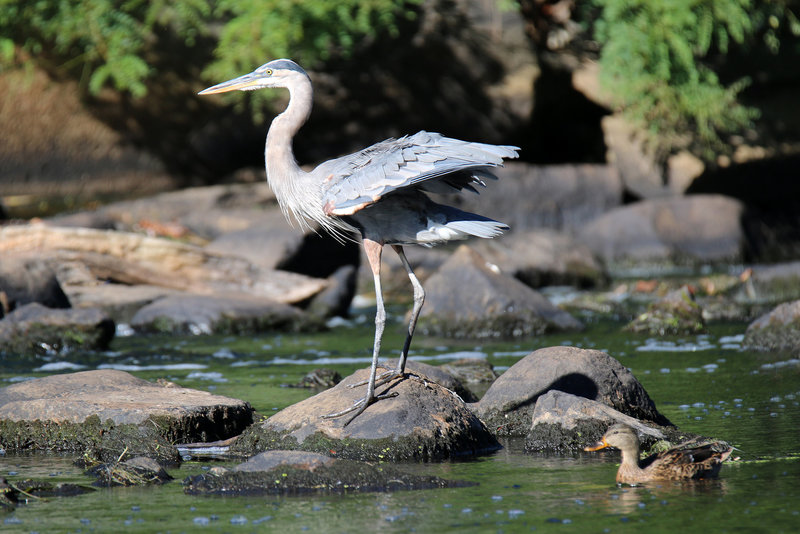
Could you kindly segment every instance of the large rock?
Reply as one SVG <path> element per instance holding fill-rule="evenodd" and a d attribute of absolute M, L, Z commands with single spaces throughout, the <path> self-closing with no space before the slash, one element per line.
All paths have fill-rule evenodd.
<path fill-rule="evenodd" d="M 610 426 L 617 423 L 623 423 L 637 430 L 639 434 L 645 437 L 643 446 L 648 449 L 654 442 L 667 438 L 667 431 L 674 431 L 674 427 L 660 427 L 648 425 L 633 417 L 624 414 L 601 402 L 557 390 L 552 390 L 538 398 L 533 414 L 532 425 L 525 439 L 525 449 L 531 451 L 580 451 L 588 444 L 598 441 Z"/>
<path fill-rule="evenodd" d="M 448 336 L 477 338 L 490 337 L 516 337 L 541 334 L 546 332 L 582 329 L 581 323 L 566 312 L 554 306 L 543 296 L 518 280 L 500 273 L 478 254 L 463 244 L 440 269 L 426 281 L 426 300 L 420 316 L 419 329 L 425 332 Z"/>
<path fill-rule="evenodd" d="M 377 389 L 377 393 L 390 392 L 398 396 L 377 401 L 345 427 L 347 416 L 323 420 L 323 415 L 346 409 L 365 394 L 365 387 L 347 387 L 351 384 L 367 378 L 369 369 L 363 369 L 346 378 L 336 386 L 281 411 L 260 424 L 249 428 L 232 446 L 230 451 L 246 454 L 275 449 L 296 449 L 335 455 L 341 458 L 375 461 L 435 460 L 476 454 L 498 448 L 498 443 L 479 420 L 455 394 L 425 377 L 413 376 L 396 380 Z"/>
<path fill-rule="evenodd" d="M 661 336 L 666 335 L 695 335 L 705 331 L 705 323 L 702 310 L 695 300 L 692 290 L 688 286 L 684 286 L 679 289 L 670 292 L 659 300 L 649 305 L 646 312 L 638 316 L 625 327 L 625 331 Z"/>
<path fill-rule="evenodd" d="M 106 350 L 115 334 L 114 320 L 97 308 L 75 309 L 51 309 L 37 303 L 30 303 L 16 309 L 0 321 L 0 351 L 26 355 L 75 349 Z"/>
<path fill-rule="evenodd" d="M 565 230 L 575 230 L 610 210 L 622 204 L 623 188 L 615 169 L 607 165 L 533 165 L 511 161 L 503 168 L 495 171 L 500 181 L 488 183 L 487 189 L 481 189 L 479 196 L 462 194 L 450 199 L 453 204 L 472 212 L 481 214 L 508 224 L 516 232 L 539 228 L 551 228 Z"/>
<path fill-rule="evenodd" d="M 253 410 L 246 402 L 201 391 L 178 387 L 170 383 L 152 383 L 117 370 L 99 370 L 51 376 L 19 383 L 0 389 L 0 447 L 10 451 L 46 450 L 79 452 L 90 451 L 98 460 L 109 461 L 118 459 L 124 449 L 129 456 L 143 455 L 165 461 L 177 461 L 179 457 L 173 443 L 207 441 L 227 438 L 240 433 L 252 422 Z"/>
<path fill-rule="evenodd" d="M 779 350 L 792 351 L 796 353 L 800 352 L 800 299 L 792 302 L 785 303 L 778 306 L 770 312 L 758 318 L 748 326 L 743 343 L 745 346 L 761 350 Z"/>
<path fill-rule="evenodd" d="M 7 312 L 25 304 L 36 302 L 50 308 L 70 308 L 70 302 L 60 285 L 51 266 L 46 261 L 36 257 L 16 257 L 4 255 L 0 257 L 0 318 Z"/>
<path fill-rule="evenodd" d="M 208 473 L 189 477 L 184 482 L 185 492 L 189 494 L 246 495 L 273 494 L 307 495 L 311 493 L 334 494 L 365 492 L 378 492 L 471 486 L 475 483 L 442 479 L 438 477 L 408 474 L 388 464 L 373 465 L 346 459 L 336 459 L 320 454 L 304 452 L 275 450 L 258 454 L 230 470 L 223 468 L 212 468 Z"/>
<path fill-rule="evenodd" d="M 670 424 L 668 420 L 656 410 L 655 405 L 639 382 L 622 364 L 604 352 L 563 346 L 540 349 L 531 353 L 512 366 L 495 381 L 479 402 L 472 406 L 475 412 L 491 430 L 501 435 L 524 436 L 530 429 L 535 408 L 540 397 L 553 390 L 561 391 L 601 402 L 629 416 L 663 425 Z"/>
<path fill-rule="evenodd" d="M 567 234 L 552 230 L 543 230 L 515 231 L 498 239 L 476 241 L 471 246 L 490 262 L 498 266 L 502 272 L 510 274 L 532 287 L 536 288 L 551 285 L 569 285 L 581 287 L 593 287 L 604 285 L 607 279 L 604 267 L 595 257 L 589 247 Z"/>
<path fill-rule="evenodd" d="M 642 262 L 665 263 L 683 263 L 734 262 L 742 260 L 745 240 L 741 220 L 744 208 L 740 201 L 719 195 L 695 195 L 691 196 L 648 200 L 615 209 L 587 223 L 580 231 L 580 238 L 608 264 L 624 264 Z"/>
<path fill-rule="evenodd" d="M 261 298 L 232 297 L 182 294 L 169 296 L 156 300 L 138 310 L 131 320 L 130 325 L 137 331 L 148 333 L 201 334 L 232 334 L 252 333 L 277 330 L 284 331 L 307 331 L 321 328 L 321 324 L 315 319 L 292 306 Z"/>

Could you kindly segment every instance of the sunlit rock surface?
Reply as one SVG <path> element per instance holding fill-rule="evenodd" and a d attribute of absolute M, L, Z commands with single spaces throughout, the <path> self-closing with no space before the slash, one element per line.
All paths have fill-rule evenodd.
<path fill-rule="evenodd" d="M 249 495 L 270 494 L 338 494 L 368 492 L 384 492 L 470 486 L 476 483 L 447 480 L 440 477 L 410 474 L 386 463 L 373 464 L 344 459 L 339 459 L 315 453 L 279 450 L 262 452 L 230 470 L 223 468 L 214 468 L 205 474 L 187 477 L 184 481 L 184 491 L 189 494 Z"/>
<path fill-rule="evenodd" d="M 498 337 L 520 337 L 556 331 L 581 330 L 583 325 L 568 313 L 551 304 L 544 296 L 512 277 L 505 275 L 466 245 L 462 245 L 426 283 L 426 300 L 420 316 L 419 327 L 421 331 L 438 335 L 475 338 Z"/>
<path fill-rule="evenodd" d="M 600 402 L 632 417 L 664 425 L 670 422 L 657 411 L 655 405 L 637 379 L 619 362 L 604 352 L 565 346 L 559 346 L 540 349 L 519 360 L 497 379 L 479 402 L 471 406 L 492 431 L 500 435 L 525 436 L 531 427 L 534 412 L 541 397 L 550 391 L 557 390 Z"/>
<path fill-rule="evenodd" d="M 208 441 L 230 437 L 239 433 L 252 422 L 253 410 L 247 402 L 182 387 L 169 383 L 153 383 L 116 370 L 97 370 L 51 376 L 19 383 L 0 389 L 0 447 L 9 450 L 93 451 L 95 457 L 104 461 L 118 458 L 123 450 L 130 456 L 140 455 L 154 457 L 162 461 L 179 461 L 174 443 Z"/>
<path fill-rule="evenodd" d="M 295 449 L 332 454 L 338 457 L 372 461 L 383 460 L 433 460 L 479 454 L 499 447 L 497 441 L 457 395 L 423 375 L 416 368 L 404 379 L 396 379 L 376 389 L 376 393 L 397 393 L 395 397 L 378 400 L 346 426 L 347 416 L 324 420 L 323 415 L 338 412 L 351 406 L 365 394 L 365 387 L 347 387 L 352 384 L 367 378 L 369 370 L 363 369 L 346 378 L 336 386 L 278 412 L 264 422 L 248 429 L 232 446 L 231 453 L 247 454 L 274 449 Z"/>

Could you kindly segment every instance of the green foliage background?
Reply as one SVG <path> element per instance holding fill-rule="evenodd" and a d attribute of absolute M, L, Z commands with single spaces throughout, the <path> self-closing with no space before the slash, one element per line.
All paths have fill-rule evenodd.
<path fill-rule="evenodd" d="M 744 131 L 758 115 L 758 110 L 742 105 L 739 99 L 740 93 L 752 81 L 745 77 L 724 85 L 715 71 L 713 62 L 728 54 L 733 45 L 747 50 L 762 45 L 778 53 L 782 25 L 787 25 L 790 35 L 800 35 L 800 24 L 787 1 L 715 0 L 595 0 L 594 4 L 602 10 L 595 27 L 595 36 L 602 45 L 600 60 L 601 81 L 617 106 L 647 131 L 657 135 L 663 151 L 688 144 L 707 159 L 713 159 L 714 153 L 725 149 L 724 135 Z"/>
<path fill-rule="evenodd" d="M 137 98 L 144 97 L 153 78 L 164 74 L 155 60 L 161 41 L 178 39 L 188 50 L 200 44 L 207 49 L 205 64 L 197 65 L 197 75 L 211 84 L 248 72 L 268 59 L 289 56 L 312 68 L 334 55 L 347 57 L 359 44 L 379 36 L 390 38 L 398 33 L 398 21 L 414 17 L 419 0 L 120 0 L 0 0 L 0 65 L 37 62 L 77 78 L 89 93 L 96 94 L 107 86 Z M 603 83 L 613 97 L 613 104 L 659 138 L 666 152 L 677 146 L 689 146 L 709 160 L 725 147 L 724 137 L 748 128 L 759 112 L 740 103 L 740 94 L 750 81 L 745 77 L 725 84 L 720 80 L 716 67 L 735 45 L 741 49 L 763 46 L 777 52 L 783 35 L 800 35 L 800 26 L 789 0 L 594 0 L 583 5 L 599 14 L 594 22 L 594 36 L 601 46 L 600 63 Z M 242 100 L 240 94 L 231 96 L 249 104 L 259 119 L 269 93 L 261 92 Z M 506 10 L 515 6 L 503 0 Z"/>

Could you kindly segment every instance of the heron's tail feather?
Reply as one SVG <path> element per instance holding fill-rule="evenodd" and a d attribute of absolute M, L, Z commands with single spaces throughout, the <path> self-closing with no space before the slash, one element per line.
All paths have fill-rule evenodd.
<path fill-rule="evenodd" d="M 465 234 L 464 237 L 473 236 L 483 238 L 493 238 L 499 236 L 505 231 L 509 229 L 509 226 L 503 223 L 489 219 L 484 220 L 464 220 L 450 221 L 445 224 L 446 227 L 457 232 Z"/>

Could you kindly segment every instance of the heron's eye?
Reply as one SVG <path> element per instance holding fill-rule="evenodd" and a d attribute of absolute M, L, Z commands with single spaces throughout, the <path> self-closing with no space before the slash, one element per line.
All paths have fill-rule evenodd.
<path fill-rule="evenodd" d="M 263 73 L 267 76 L 271 76 L 273 72 L 271 69 L 268 69 Z"/>

